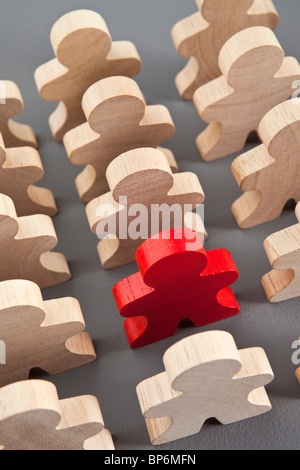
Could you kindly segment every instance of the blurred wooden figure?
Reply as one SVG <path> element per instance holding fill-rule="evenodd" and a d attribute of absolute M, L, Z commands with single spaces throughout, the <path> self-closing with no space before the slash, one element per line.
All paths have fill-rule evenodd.
<path fill-rule="evenodd" d="M 260 122 L 267 112 L 280 103 L 288 99 L 295 91 L 294 85 L 300 78 L 300 65 L 294 57 L 284 57 L 284 53 L 275 35 L 270 29 L 263 27 L 253 27 L 240 32 L 227 41 L 221 50 L 219 57 L 219 64 L 223 75 L 198 89 L 194 96 L 194 103 L 202 119 L 210 124 L 198 137 L 196 142 L 203 159 L 208 162 L 241 151 L 244 147 L 250 133 L 257 130 Z"/>
<path fill-rule="evenodd" d="M 32 369 L 39 368 L 49 374 L 54 375 L 89 363 L 95 360 L 96 356 L 92 341 L 89 334 L 84 332 L 85 324 L 82 312 L 78 301 L 73 298 L 62 298 L 49 301 L 44 301 L 39 287 L 33 282 L 21 280 L 11 280 L 0 283 L 0 338 L 6 346 L 6 363 L 0 366 L 0 387 L 22 380 L 27 380 Z"/>
<path fill-rule="evenodd" d="M 226 41 L 238 32 L 253 26 L 265 26 L 275 30 L 279 21 L 279 16 L 271 0 L 195 0 L 200 11 L 180 21 L 173 27 L 172 36 L 177 51 L 182 57 L 190 58 L 188 64 L 176 77 L 176 85 L 181 98 L 191 100 L 195 91 L 201 86 L 219 77 L 222 73 L 219 66 L 218 59 L 220 51 Z"/>
<path fill-rule="evenodd" d="M 37 380 L 31 380 L 13 384 L 0 389 L 0 450 L 15 450 L 19 451 L 26 450 L 42 451 L 75 450 L 114 450 L 114 446 L 110 432 L 104 428 L 104 423 L 98 400 L 92 396 L 80 396 L 63 400 L 59 400 L 55 385 L 49 382 Z"/>

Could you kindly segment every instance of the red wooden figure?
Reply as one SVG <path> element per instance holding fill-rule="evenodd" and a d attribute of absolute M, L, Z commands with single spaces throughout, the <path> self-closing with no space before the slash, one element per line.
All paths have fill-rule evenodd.
<path fill-rule="evenodd" d="M 116 284 L 113 291 L 121 315 L 127 318 L 124 324 L 125 331 L 131 348 L 138 348 L 174 335 L 181 320 L 188 319 L 199 327 L 230 317 L 239 313 L 239 306 L 229 286 L 237 280 L 239 275 L 230 253 L 224 249 L 210 251 L 206 253 L 198 235 L 189 229 L 173 229 L 150 238 L 143 243 L 136 252 L 136 259 L 140 271 Z"/>

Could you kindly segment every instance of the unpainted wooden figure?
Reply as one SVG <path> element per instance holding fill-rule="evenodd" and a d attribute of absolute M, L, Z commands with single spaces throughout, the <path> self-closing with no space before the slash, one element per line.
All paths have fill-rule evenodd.
<path fill-rule="evenodd" d="M 38 68 L 35 73 L 35 79 L 38 90 L 42 98 L 49 101 L 60 101 L 59 106 L 50 117 L 49 122 L 53 136 L 57 141 L 62 141 L 64 134 L 71 129 L 85 122 L 85 116 L 81 104 L 84 93 L 91 85 L 103 78 L 116 75 L 122 75 L 132 77 L 138 74 L 141 69 L 141 60 L 134 44 L 127 41 L 119 41 L 113 42 L 104 19 L 98 13 L 88 10 L 80 10 L 70 12 L 59 19 L 52 28 L 50 37 L 54 52 L 56 57 Z"/>
<path fill-rule="evenodd" d="M 176 78 L 176 85 L 181 98 L 188 100 L 192 99 L 195 91 L 201 86 L 219 77 L 222 73 L 218 62 L 219 52 L 228 39 L 238 32 L 253 26 L 265 26 L 274 30 L 277 26 L 280 19 L 272 0 L 195 0 L 200 11 L 178 22 L 172 29 L 172 36 L 176 49 L 180 55 L 189 59 L 188 63 Z"/>
<path fill-rule="evenodd" d="M 196 434 L 200 431 L 205 421 L 214 416 L 221 424 L 231 424 L 269 412 L 272 408 L 264 386 L 270 383 L 274 377 L 272 370 L 264 350 L 260 348 L 254 348 L 238 350 L 233 338 L 229 333 L 222 331 L 210 331 L 185 338 L 167 350 L 164 357 L 165 372 L 146 380 L 138 385 L 137 392 L 141 410 L 144 416 L 152 444 L 160 445 Z"/>

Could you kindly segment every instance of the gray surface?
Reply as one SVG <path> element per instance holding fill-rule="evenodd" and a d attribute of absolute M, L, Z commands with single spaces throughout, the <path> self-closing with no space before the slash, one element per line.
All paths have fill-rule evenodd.
<path fill-rule="evenodd" d="M 43 101 L 38 95 L 33 78 L 35 68 L 53 57 L 49 39 L 50 28 L 63 13 L 80 8 L 90 8 L 102 14 L 106 20 L 114 40 L 126 39 L 134 41 L 143 60 L 143 70 L 137 80 L 150 104 L 159 103 L 167 105 L 175 121 L 177 132 L 167 145 L 174 151 L 182 171 L 194 171 L 199 177 L 206 194 L 206 224 L 209 236 L 205 249 L 226 248 L 230 250 L 240 272 L 240 280 L 233 286 L 242 310 L 239 316 L 200 330 L 215 329 L 227 330 L 234 335 L 239 348 L 258 346 L 265 348 L 277 378 L 268 388 L 274 411 L 266 415 L 226 427 L 216 424 L 207 423 L 200 434 L 168 445 L 162 448 L 178 450 L 213 449 L 299 449 L 299 418 L 300 390 L 294 375 L 295 366 L 291 362 L 291 343 L 300 336 L 299 299 L 271 306 L 266 299 L 259 280 L 270 268 L 262 246 L 263 240 L 272 233 L 295 223 L 293 210 L 286 211 L 279 220 L 245 232 L 239 231 L 231 214 L 230 205 L 241 194 L 230 171 L 231 157 L 208 164 L 201 161 L 194 143 L 196 136 L 204 127 L 192 104 L 180 101 L 174 85 L 174 78 L 185 62 L 176 52 L 170 37 L 170 31 L 175 22 L 196 11 L 194 0 L 89 0 L 57 0 L 50 2 L 35 0 L 11 0 L 1 2 L 0 55 L 1 79 L 10 79 L 19 83 L 26 106 L 20 120 L 33 126 L 39 139 L 40 151 L 45 169 L 45 177 L 42 184 L 53 190 L 59 207 L 59 214 L 54 220 L 59 240 L 58 250 L 65 254 L 70 263 L 73 279 L 66 284 L 44 291 L 45 299 L 71 295 L 79 299 L 86 319 L 87 329 L 93 337 L 99 358 L 94 364 L 52 378 L 36 375 L 55 382 L 61 398 L 82 394 L 95 394 L 99 399 L 107 427 L 112 431 L 117 449 L 152 449 L 135 393 L 135 386 L 142 380 L 163 370 L 162 357 L 165 350 L 176 341 L 198 331 L 194 328 L 181 329 L 175 337 L 135 351 L 130 350 L 123 329 L 123 320 L 119 315 L 113 299 L 112 288 L 116 282 L 136 271 L 136 266 L 132 265 L 109 272 L 102 270 L 96 252 L 97 239 L 90 233 L 83 204 L 79 201 L 73 180 L 80 170 L 69 163 L 63 147 L 52 140 L 47 120 L 55 105 Z M 281 15 L 281 24 L 276 33 L 287 54 L 299 57 L 298 41 L 299 23 L 299 0 L 275 1 Z"/>

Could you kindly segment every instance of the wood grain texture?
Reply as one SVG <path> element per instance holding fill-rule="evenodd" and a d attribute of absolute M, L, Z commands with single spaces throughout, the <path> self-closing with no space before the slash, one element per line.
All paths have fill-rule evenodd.
<path fill-rule="evenodd" d="M 38 152 L 34 149 L 30 147 L 23 147 L 6 149 L 1 133 L 0 134 L 0 193 L 4 194 L 13 199 L 18 216 L 24 216 L 36 214 L 45 214 L 49 216 L 53 216 L 57 214 L 57 208 L 53 194 L 49 189 L 38 187 L 31 184 L 41 180 L 44 175 L 44 169 Z"/>
<path fill-rule="evenodd" d="M 228 286 L 234 283 L 238 278 L 238 272 L 230 253 L 226 250 L 205 251 L 198 234 L 188 229 L 180 228 L 163 232 L 157 236 L 148 239 L 137 249 L 136 260 L 139 268 L 139 272 L 117 283 L 113 290 L 114 296 L 121 315 L 127 318 L 124 327 L 131 348 L 141 347 L 174 335 L 181 321 L 187 319 L 191 320 L 195 326 L 199 327 L 225 319 L 239 313 L 239 307 L 232 291 Z"/>
<path fill-rule="evenodd" d="M 31 380 L 13 384 L 0 389 L 0 450 L 46 450 L 50 451 L 57 450 L 115 450 L 110 432 L 104 428 L 104 423 L 98 400 L 93 396 L 82 396 L 60 400 L 55 386 L 49 382 L 36 380 Z"/>
<path fill-rule="evenodd" d="M 299 223 L 274 234 L 267 238 L 264 243 L 264 247 L 269 260 L 272 267 L 272 271 L 265 275 L 262 279 L 262 283 L 269 301 L 275 303 L 295 298 L 300 296 L 300 202 L 296 209 L 296 215 Z"/>
<path fill-rule="evenodd" d="M 245 192 L 232 206 L 234 216 L 240 228 L 247 229 L 276 219 L 280 216 L 285 205 L 289 200 L 300 201 L 300 183 L 299 179 L 300 163 L 299 159 L 300 145 L 300 105 L 291 100 L 280 104 L 267 113 L 259 125 L 258 132 L 263 144 L 238 157 L 232 164 L 232 171 L 239 186 Z"/>
<path fill-rule="evenodd" d="M 142 93 L 136 82 L 129 78 L 117 76 L 104 79 L 91 86 L 84 95 L 82 105 L 87 122 L 66 133 L 64 137 L 64 145 L 71 162 L 76 165 L 88 165 L 76 179 L 76 184 L 81 200 L 87 202 L 108 192 L 109 188 L 106 177 L 106 171 L 109 164 L 122 153 L 141 147 L 157 147 L 163 142 L 173 136 L 175 129 L 173 121 L 168 110 L 165 106 L 157 105 L 147 106 Z M 166 155 L 173 171 L 178 171 L 178 167 L 171 151 L 166 149 Z"/>
<path fill-rule="evenodd" d="M 162 221 L 163 215 L 159 218 L 154 232 L 152 232 L 154 223 L 153 206 L 159 211 L 160 207 L 167 217 L 168 228 L 183 227 L 186 211 L 185 205 L 190 205 L 189 212 L 204 202 L 205 197 L 197 176 L 192 173 L 183 173 L 173 174 L 165 156 L 161 151 L 151 148 L 140 148 L 125 153 L 117 157 L 107 168 L 107 178 L 111 191 L 103 196 L 95 199 L 88 204 L 86 210 L 91 230 L 99 236 L 106 237 L 98 244 L 98 251 L 102 265 L 106 270 L 134 262 L 136 250 L 142 242 L 155 233 L 159 233 L 164 230 L 163 225 L 166 221 Z M 172 205 L 176 205 L 175 209 L 180 209 L 180 217 L 175 217 Z M 127 198 L 127 207 L 122 205 L 123 197 Z M 143 209 L 141 213 L 137 212 L 137 203 L 138 209 Z M 130 235 L 133 228 L 134 237 Z M 140 224 L 147 229 L 139 228 Z"/>
<path fill-rule="evenodd" d="M 38 68 L 35 73 L 35 80 L 41 97 L 49 101 L 60 101 L 59 106 L 50 117 L 49 121 L 53 136 L 56 140 L 61 141 L 65 133 L 71 129 L 85 122 L 85 118 L 81 103 L 85 91 L 93 84 L 103 78 L 116 75 L 122 75 L 131 77 L 137 75 L 141 69 L 141 60 L 133 43 L 125 41 L 113 42 L 104 19 L 98 13 L 88 10 L 77 10 L 69 13 L 60 18 L 53 27 L 50 38 L 56 58 Z"/>
<path fill-rule="evenodd" d="M 19 88 L 15 82 L 6 80 L 0 81 L 0 132 L 2 135 L 6 147 L 16 147 L 29 146 L 37 148 L 37 141 L 34 132 L 30 126 L 16 122 L 11 119 L 23 111 L 24 105 L 23 99 Z"/>
<path fill-rule="evenodd" d="M 84 332 L 85 324 L 82 312 L 78 301 L 73 298 L 64 298 L 48 301 L 44 301 L 39 287 L 30 281 L 16 280 L 0 282 L 0 338 L 6 345 L 6 364 L 0 366 L 0 387 L 19 381 L 28 379 L 30 372 L 33 368 L 39 368 L 52 375 L 60 373 L 89 363 L 95 360 L 96 356 L 92 341 L 88 333 Z"/>
<path fill-rule="evenodd" d="M 264 26 L 275 30 L 279 21 L 279 16 L 271 0 L 196 0 L 199 11 L 177 23 L 172 30 L 172 38 L 178 52 L 182 57 L 190 58 L 186 66 L 176 77 L 176 85 L 181 98 L 188 100 L 192 99 L 195 91 L 201 86 L 219 77 L 222 73 L 218 61 L 220 51 L 224 44 L 236 33 L 253 26 Z"/>
<path fill-rule="evenodd" d="M 264 351 L 260 348 L 238 350 L 233 338 L 228 332 L 210 331 L 189 337 L 175 344 L 164 354 L 164 363 L 166 371 L 139 384 L 137 388 L 137 392 L 142 412 L 145 418 L 149 434 L 152 444 L 157 445 L 163 444 L 193 435 L 198 433 L 207 419 L 213 417 L 223 424 L 229 424 L 257 416 L 271 410 L 271 405 L 264 386 L 271 382 L 274 377 L 271 367 Z"/>
<path fill-rule="evenodd" d="M 253 27 L 240 32 L 227 41 L 221 50 L 219 58 L 219 64 L 222 71 L 222 76 L 199 88 L 194 94 L 194 102 L 202 119 L 210 124 L 197 138 L 197 146 L 204 160 L 211 161 L 240 151 L 244 148 L 248 135 L 253 131 L 257 131 L 260 122 L 267 112 L 290 97 L 296 91 L 293 87 L 294 82 L 300 79 L 300 66 L 297 60 L 291 57 L 284 57 L 284 53 L 275 35 L 270 29 L 263 27 Z"/>
<path fill-rule="evenodd" d="M 56 246 L 58 242 L 53 223 L 50 217 L 41 214 L 23 217 L 17 217 L 16 211 L 12 200 L 7 196 L 0 194 L 0 281 L 16 279 L 30 280 L 38 284 L 40 288 L 50 287 L 68 281 L 71 277 L 70 271 L 65 257 L 62 254 L 49 251 Z"/>

